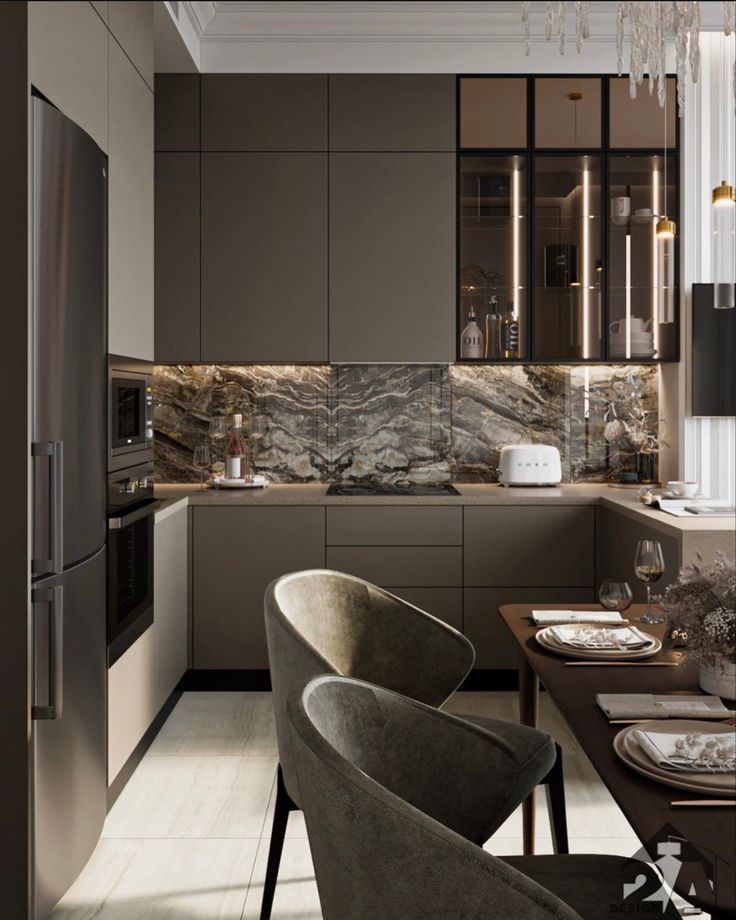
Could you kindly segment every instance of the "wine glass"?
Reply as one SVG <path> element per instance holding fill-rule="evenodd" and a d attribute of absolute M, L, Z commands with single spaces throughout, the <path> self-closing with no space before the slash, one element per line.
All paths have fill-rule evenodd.
<path fill-rule="evenodd" d="M 638 542 L 634 563 L 636 577 L 645 583 L 647 594 L 647 613 L 637 618 L 639 622 L 650 624 L 664 623 L 664 617 L 652 613 L 651 606 L 651 584 L 659 580 L 663 575 L 665 568 L 661 546 L 658 541 L 648 540 L 643 540 Z"/>
<path fill-rule="evenodd" d="M 213 442 L 213 452 L 216 457 L 220 451 L 222 445 L 229 432 L 229 425 L 227 416 L 221 415 L 215 415 L 210 418 L 209 423 L 209 436 Z M 217 460 L 212 465 L 213 472 L 224 470 L 224 460 Z M 224 445 L 222 449 L 224 452 Z"/>
<path fill-rule="evenodd" d="M 631 606 L 633 599 L 632 591 L 627 581 L 607 578 L 603 580 L 599 589 L 599 600 L 604 609 L 621 613 L 625 611 Z"/>
<path fill-rule="evenodd" d="M 226 416 L 220 415 L 210 417 L 209 424 L 209 434 L 210 438 L 216 441 L 221 441 L 228 435 L 228 421 Z"/>
<path fill-rule="evenodd" d="M 211 458 L 209 445 L 202 444 L 195 447 L 193 454 L 193 465 L 200 470 L 200 489 L 204 491 L 204 474 L 206 469 L 210 466 Z"/>

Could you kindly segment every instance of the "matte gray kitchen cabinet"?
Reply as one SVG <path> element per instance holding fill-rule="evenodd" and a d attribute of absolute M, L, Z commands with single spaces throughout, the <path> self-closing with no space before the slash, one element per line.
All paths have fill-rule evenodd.
<path fill-rule="evenodd" d="M 398 587 L 450 587 L 462 585 L 462 548 L 443 546 L 327 546 L 327 567 L 351 574 L 381 586 L 392 585 Z"/>
<path fill-rule="evenodd" d="M 598 509 L 598 568 L 601 578 L 611 578 L 628 581 L 633 593 L 634 602 L 640 603 L 646 601 L 646 589 L 644 584 L 634 576 L 634 562 L 637 544 L 641 540 L 656 540 L 661 544 L 665 566 L 663 577 L 652 587 L 653 594 L 661 594 L 667 585 L 676 580 L 682 560 L 680 542 L 674 537 L 610 509 L 602 507 Z M 731 546 L 733 546 L 733 538 L 731 534 Z"/>
<path fill-rule="evenodd" d="M 110 0 L 108 7 L 108 23 L 110 30 L 151 90 L 154 88 L 154 33 L 153 4 L 152 0 Z"/>
<path fill-rule="evenodd" d="M 330 362 L 449 363 L 455 357 L 455 155 L 447 153 L 330 153 Z"/>
<path fill-rule="evenodd" d="M 211 362 L 323 362 L 327 360 L 327 154 L 316 153 L 202 153 L 202 319 L 201 360 Z"/>
<path fill-rule="evenodd" d="M 116 41 L 111 36 L 109 43 L 110 86 L 108 199 L 109 203 L 108 280 L 109 349 L 111 353 L 150 360 L 154 358 L 154 173 L 153 130 L 154 103 L 153 93 Z"/>
<path fill-rule="evenodd" d="M 324 567 L 325 551 L 325 520 L 324 507 L 197 507 L 193 509 L 192 619 L 193 665 L 194 669 L 263 669 L 268 667 L 263 608 L 264 590 L 272 580 L 286 573 L 302 569 Z"/>
<path fill-rule="evenodd" d="M 198 74 L 182 73 L 158 73 L 155 78 L 155 150 L 160 151 L 200 151 L 200 78 Z"/>
<path fill-rule="evenodd" d="M 432 588 L 414 587 L 387 587 L 386 590 L 446 623 L 461 632 L 463 615 L 462 589 L 453 587 L 436 587 Z"/>
<path fill-rule="evenodd" d="M 154 299 L 155 338 L 154 347 L 155 360 L 160 363 L 198 362 L 200 358 L 200 154 L 157 152 L 155 156 L 155 216 Z"/>
<path fill-rule="evenodd" d="M 329 117 L 330 151 L 456 151 L 455 101 L 456 83 L 454 75 L 442 74 L 334 74 L 329 76 Z"/>
<path fill-rule="evenodd" d="M 464 585 L 469 586 L 589 587 L 595 585 L 595 509 L 590 507 L 566 506 L 499 506 L 493 507 L 466 507 L 464 514 Z"/>
<path fill-rule="evenodd" d="M 462 507 L 382 507 L 344 506 L 327 508 L 327 545 L 347 546 L 462 546 Z"/>
<path fill-rule="evenodd" d="M 202 74 L 202 151 L 327 151 L 327 76 L 315 74 Z"/>
<path fill-rule="evenodd" d="M 154 524 L 154 622 L 152 626 L 154 650 L 154 671 L 153 675 L 154 713 L 158 713 L 178 684 L 188 667 L 189 644 L 188 577 L 189 570 L 188 509 L 186 505 Z"/>
<path fill-rule="evenodd" d="M 472 643 L 476 652 L 475 668 L 484 669 L 515 669 L 518 665 L 519 647 L 498 612 L 501 605 L 516 603 L 561 604 L 595 602 L 595 589 L 578 587 L 566 588 L 507 588 L 465 588 L 463 594 L 463 632 Z"/>

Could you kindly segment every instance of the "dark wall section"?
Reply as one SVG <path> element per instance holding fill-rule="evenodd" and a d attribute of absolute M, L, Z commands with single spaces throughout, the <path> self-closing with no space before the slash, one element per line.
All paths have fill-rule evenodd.
<path fill-rule="evenodd" d="M 0 535 L 0 795 L 0 913 L 5 920 L 27 920 L 29 900 L 29 775 L 30 741 L 27 646 L 28 612 L 27 493 L 28 462 L 27 361 L 28 352 L 27 255 L 27 212 L 28 96 L 27 33 L 28 11 L 26 2 L 5 2 L 0 5 L 0 80 L 3 102 L 3 130 L 0 134 L 0 275 L 2 282 L 2 334 L 0 338 L 0 365 L 3 369 L 2 446 L 0 453 L 0 505 L 2 512 Z"/>

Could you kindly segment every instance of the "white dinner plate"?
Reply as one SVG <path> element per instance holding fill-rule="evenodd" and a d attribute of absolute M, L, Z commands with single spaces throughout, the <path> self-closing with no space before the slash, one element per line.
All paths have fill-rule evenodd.
<path fill-rule="evenodd" d="M 551 632 L 552 627 L 548 627 L 539 631 L 535 635 L 537 642 L 547 650 L 559 655 L 571 658 L 587 660 L 638 660 L 650 657 L 657 654 L 662 649 L 662 642 L 652 635 L 650 644 L 642 648 L 628 650 L 606 649 L 583 649 L 565 645 L 555 639 Z"/>
<path fill-rule="evenodd" d="M 652 780 L 671 787 L 713 796 L 733 798 L 736 794 L 736 775 L 721 773 L 716 774 L 675 772 L 666 770 L 653 763 L 632 737 L 632 732 L 636 730 L 645 730 L 651 733 L 663 732 L 669 734 L 680 731 L 684 733 L 694 732 L 717 733 L 733 732 L 735 727 L 708 721 L 667 719 L 632 725 L 625 728 L 616 735 L 613 741 L 614 750 L 621 760 L 632 769 Z"/>

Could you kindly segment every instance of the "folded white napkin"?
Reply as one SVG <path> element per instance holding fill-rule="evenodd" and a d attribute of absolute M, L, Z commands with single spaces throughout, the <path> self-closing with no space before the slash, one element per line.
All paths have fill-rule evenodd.
<path fill-rule="evenodd" d="M 554 610 L 532 610 L 532 618 L 535 625 L 544 626 L 581 623 L 592 623 L 604 625 L 613 625 L 623 623 L 623 618 L 619 612 L 588 611 Z"/>
<path fill-rule="evenodd" d="M 590 625 L 562 625 L 551 627 L 550 632 L 559 643 L 576 648 L 623 650 L 633 650 L 643 648 L 651 644 L 651 638 L 643 634 L 636 627 L 626 626 L 614 629 Z"/>
<path fill-rule="evenodd" d="M 632 693 L 602 693 L 596 695 L 596 701 L 608 718 L 612 720 L 628 720 L 646 719 L 651 720 L 672 718 L 709 719 L 725 720 L 734 714 L 724 705 L 719 697 L 704 695 L 692 695 Z"/>
<path fill-rule="evenodd" d="M 656 766 L 664 769 L 682 772 L 703 773 L 732 773 L 736 771 L 736 733 L 707 734 L 701 733 L 684 734 L 680 733 L 655 733 L 642 730 L 633 731 L 633 736 L 641 748 Z"/>

